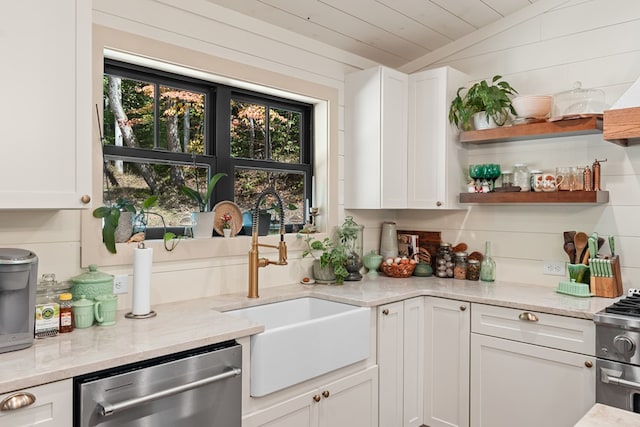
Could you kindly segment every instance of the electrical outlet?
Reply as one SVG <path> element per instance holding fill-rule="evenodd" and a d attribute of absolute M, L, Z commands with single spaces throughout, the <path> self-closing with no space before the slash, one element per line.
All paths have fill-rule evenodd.
<path fill-rule="evenodd" d="M 543 273 L 546 275 L 550 275 L 565 276 L 565 262 L 549 261 L 544 261 L 543 266 Z"/>
<path fill-rule="evenodd" d="M 126 275 L 117 275 L 114 277 L 114 281 L 113 290 L 114 294 L 124 294 L 128 293 L 128 276 Z"/>

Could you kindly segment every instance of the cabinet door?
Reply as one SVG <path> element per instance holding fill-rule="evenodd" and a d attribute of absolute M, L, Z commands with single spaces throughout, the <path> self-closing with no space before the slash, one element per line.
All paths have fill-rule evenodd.
<path fill-rule="evenodd" d="M 319 427 L 367 427 L 378 426 L 378 394 L 377 367 L 373 366 L 364 371 L 347 377 L 323 387 L 320 393 L 322 400 L 319 410 Z"/>
<path fill-rule="evenodd" d="M 409 75 L 408 145 L 407 149 L 408 159 L 407 207 L 412 208 L 437 208 L 442 209 L 459 208 L 458 197 L 466 177 L 466 152 L 457 140 L 457 133 L 448 122 L 448 110 L 458 88 L 468 82 L 468 76 L 449 67 L 443 67 Z"/>
<path fill-rule="evenodd" d="M 402 301 L 378 307 L 378 347 L 377 351 L 379 370 L 379 426 L 401 426 L 403 421 L 403 386 L 404 371 L 403 367 L 404 357 L 403 345 L 404 341 L 404 306 Z"/>
<path fill-rule="evenodd" d="M 0 108 L 3 124 L 0 128 L 0 156 L 3 160 L 3 166 L 0 170 L 0 209 L 41 208 L 84 208 L 89 205 L 82 202 L 82 196 L 91 194 L 91 146 L 100 142 L 91 140 L 91 126 L 96 125 L 91 102 L 91 2 L 83 0 L 20 0 L 4 8 L 0 21 L 0 56 L 5 61 L 0 70 L 0 92 L 3 98 Z"/>
<path fill-rule="evenodd" d="M 243 427 L 317 427 L 318 411 L 318 407 L 321 401 L 321 397 L 318 391 L 315 391 L 301 395 L 265 409 L 254 412 L 247 416 L 243 417 L 242 424 Z"/>
<path fill-rule="evenodd" d="M 0 396 L 0 401 L 9 398 L 13 395 L 23 393 L 29 393 L 35 397 L 34 403 L 28 406 L 18 409 L 6 411 L 0 411 L 0 426 L 23 427 L 36 425 L 39 427 L 72 427 L 73 404 L 72 391 L 72 380 L 68 380 L 60 381 L 1 395 Z"/>
<path fill-rule="evenodd" d="M 471 425 L 475 427 L 513 427 L 557 427 L 572 426 L 595 404 L 595 359 L 590 356 L 472 333 L 471 341 Z"/>
<path fill-rule="evenodd" d="M 425 342 L 424 303 L 424 297 L 418 297 L 404 301 L 404 340 L 403 345 L 404 349 L 403 360 L 403 426 L 408 427 L 420 427 L 423 423 L 424 381 L 424 346 Z"/>
<path fill-rule="evenodd" d="M 447 426 L 469 426 L 469 364 L 470 350 L 469 346 L 470 332 L 470 303 L 433 297 L 426 297 L 425 302 L 425 375 L 424 424 L 434 427 Z"/>
<path fill-rule="evenodd" d="M 385 208 L 405 208 L 407 201 L 407 108 L 408 75 L 385 67 L 376 67 L 347 75 L 345 79 L 345 146 L 344 150 L 345 164 L 345 199 L 344 203 L 346 208 L 378 209 Z"/>

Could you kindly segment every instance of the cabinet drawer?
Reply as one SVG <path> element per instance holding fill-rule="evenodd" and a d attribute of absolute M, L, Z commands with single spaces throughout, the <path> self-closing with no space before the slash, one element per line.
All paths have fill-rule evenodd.
<path fill-rule="evenodd" d="M 472 304 L 471 321 L 472 332 L 487 335 L 584 354 L 595 355 L 595 324 L 590 320 L 573 318 L 524 310 L 515 309 L 478 304 Z"/>
<path fill-rule="evenodd" d="M 71 427 L 72 421 L 72 381 L 69 379 L 0 395 L 0 401 L 19 393 L 28 393 L 34 396 L 35 400 L 31 405 L 12 410 L 0 411 L 0 426 L 8 426 L 17 427 L 38 425 L 40 427 Z"/>

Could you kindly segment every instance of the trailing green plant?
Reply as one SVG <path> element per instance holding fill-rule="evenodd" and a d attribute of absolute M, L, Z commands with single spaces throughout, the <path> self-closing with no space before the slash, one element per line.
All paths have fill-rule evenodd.
<path fill-rule="evenodd" d="M 492 79 L 489 85 L 486 80 L 476 83 L 469 88 L 463 96 L 462 92 L 466 87 L 460 87 L 457 91 L 456 96 L 451 103 L 448 117 L 450 122 L 454 124 L 459 128 L 463 130 L 471 130 L 471 120 L 473 115 L 480 112 L 486 112 L 486 119 L 488 123 L 491 117 L 499 126 L 504 125 L 509 116 L 509 112 L 516 116 L 516 112 L 512 105 L 510 96 L 518 93 L 507 81 L 500 81 L 503 76 L 495 75 Z"/>
<path fill-rule="evenodd" d="M 227 176 L 227 174 L 222 172 L 216 174 L 212 176 L 208 183 L 205 193 L 200 193 L 198 186 L 198 182 L 196 179 L 196 190 L 184 185 L 181 189 L 183 194 L 189 197 L 197 203 L 200 212 L 204 212 L 207 211 L 210 199 L 213 191 L 218 181 L 223 177 Z"/>
<path fill-rule="evenodd" d="M 310 255 L 316 260 L 319 260 L 321 268 L 331 267 L 333 268 L 336 281 L 340 285 L 349 274 L 346 267 L 348 256 L 345 246 L 339 243 L 335 243 L 328 236 L 321 240 L 316 239 L 312 239 L 310 234 L 306 234 L 305 240 L 307 247 L 302 254 L 303 258 Z M 317 252 L 321 252 L 320 257 L 316 256 Z"/>
<path fill-rule="evenodd" d="M 134 204 L 129 200 L 122 198 L 117 199 L 116 202 L 110 205 L 104 205 L 94 209 L 93 214 L 94 217 L 103 219 L 102 233 L 103 241 L 108 251 L 114 254 L 116 253 L 115 234 L 119 221 L 121 212 L 130 212 L 135 215 L 142 215 L 157 203 L 158 197 L 154 195 L 144 200 L 140 213 L 137 211 Z"/>

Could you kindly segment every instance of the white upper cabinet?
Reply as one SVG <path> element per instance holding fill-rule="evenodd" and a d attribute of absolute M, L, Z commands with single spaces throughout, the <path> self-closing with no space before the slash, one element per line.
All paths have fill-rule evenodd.
<path fill-rule="evenodd" d="M 382 66 L 346 75 L 345 89 L 345 208 L 376 209 L 395 209 L 407 207 L 407 180 L 406 176 L 407 156 L 407 117 L 408 75 Z"/>
<path fill-rule="evenodd" d="M 456 130 L 448 123 L 448 108 L 458 88 L 470 81 L 466 75 L 448 67 L 407 75 L 382 66 L 346 75 L 345 87 L 345 209 L 448 209 L 459 208 L 457 196 L 463 187 L 466 167 L 466 152 L 458 142 Z"/>
<path fill-rule="evenodd" d="M 436 209 L 459 209 L 458 195 L 463 188 L 466 176 L 467 160 L 466 152 L 458 141 L 456 129 L 448 122 L 448 110 L 458 88 L 469 82 L 469 76 L 449 67 L 443 67 L 409 75 L 408 166 L 408 199 L 407 204 L 409 208 Z"/>
<path fill-rule="evenodd" d="M 22 0 L 5 7 L 0 17 L 0 56 L 4 63 L 0 70 L 0 93 L 3 99 L 0 105 L 0 141 L 0 156 L 2 163 L 0 170 L 0 209 L 64 209 L 87 208 L 91 185 L 91 126 L 96 122 L 91 105 L 91 2 L 83 0 Z"/>

